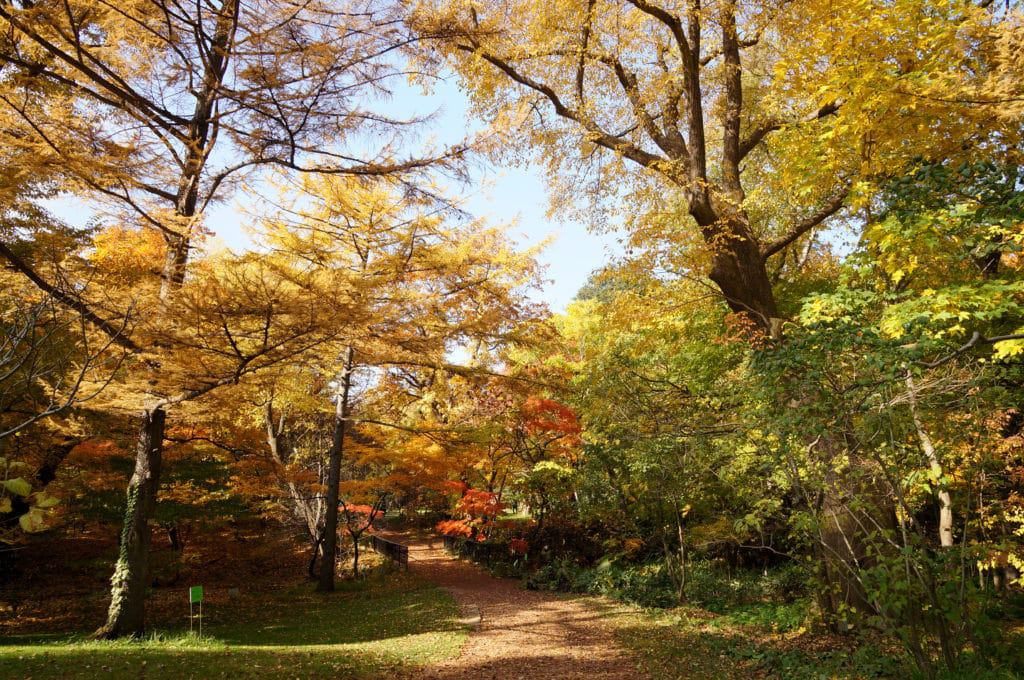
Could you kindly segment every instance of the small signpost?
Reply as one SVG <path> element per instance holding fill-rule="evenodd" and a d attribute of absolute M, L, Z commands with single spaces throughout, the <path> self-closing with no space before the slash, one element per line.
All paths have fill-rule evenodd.
<path fill-rule="evenodd" d="M 199 636 L 202 637 L 202 613 L 203 591 L 203 585 L 189 587 L 190 619 L 190 632 L 193 632 L 194 608 L 198 603 L 199 632 Z"/>

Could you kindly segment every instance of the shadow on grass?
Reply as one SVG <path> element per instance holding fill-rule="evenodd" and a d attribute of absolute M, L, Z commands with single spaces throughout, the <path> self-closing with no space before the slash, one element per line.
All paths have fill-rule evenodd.
<path fill-rule="evenodd" d="M 837 646 L 832 649 L 801 650 L 790 640 L 738 630 L 721 629 L 711 624 L 663 614 L 640 613 L 626 616 L 616 626 L 617 634 L 624 644 L 645 660 L 652 676 L 668 678 L 732 678 L 773 677 L 798 679 L 839 678 L 879 678 L 896 677 L 900 671 L 899 665 L 883 654 L 867 649 L 860 650 Z"/>
<path fill-rule="evenodd" d="M 202 639 L 181 629 L 160 629 L 142 641 L 88 642 L 84 634 L 8 636 L 0 640 L 0 678 L 74 678 L 99 676 L 113 678 L 300 677 L 380 677 L 410 667 L 436 662 L 457 654 L 467 634 L 458 621 L 458 609 L 449 594 L 414 579 L 391 577 L 371 580 L 346 592 L 318 595 L 305 588 L 270 594 L 261 600 L 251 599 L 216 608 L 207 619 Z"/>
<path fill-rule="evenodd" d="M 452 633 L 460 631 L 457 609 L 452 602 L 450 607 L 439 608 L 439 593 L 436 588 L 404 579 L 403 584 L 379 591 L 338 592 L 327 595 L 308 593 L 298 596 L 286 603 L 279 602 L 246 621 L 214 621 L 206 629 L 210 635 L 229 644 L 255 646 L 293 646 L 344 645 L 378 641 L 424 633 Z M 450 601 L 449 595 L 440 596 Z"/>
<path fill-rule="evenodd" d="M 651 677 L 684 680 L 702 678 L 783 678 L 796 680 L 890 678 L 916 678 L 920 675 L 894 652 L 879 648 L 874 640 L 810 634 L 795 630 L 787 633 L 774 632 L 762 626 L 746 625 L 749 620 L 758 619 L 749 607 L 719 617 L 700 610 L 640 611 L 605 605 L 605 615 L 613 625 L 620 641 L 642 660 Z M 980 667 L 940 678 L 969 678 L 973 680 L 1010 680 L 1021 677 L 1016 669 Z"/>

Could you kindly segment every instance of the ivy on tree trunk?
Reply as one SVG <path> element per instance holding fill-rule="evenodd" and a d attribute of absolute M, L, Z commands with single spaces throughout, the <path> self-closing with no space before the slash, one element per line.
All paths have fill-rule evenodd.
<path fill-rule="evenodd" d="M 118 556 L 111 582 L 111 600 L 106 624 L 95 633 L 95 637 L 105 639 L 142 635 L 145 630 L 144 608 L 150 538 L 149 521 L 153 513 L 159 484 L 166 413 L 162 407 L 143 413 L 137 449 L 134 473 L 129 483 Z"/>

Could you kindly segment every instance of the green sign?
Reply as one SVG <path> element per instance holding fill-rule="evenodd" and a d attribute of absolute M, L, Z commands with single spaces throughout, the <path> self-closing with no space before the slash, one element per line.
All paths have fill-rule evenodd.
<path fill-rule="evenodd" d="M 190 603 L 198 603 L 203 601 L 203 586 L 194 586 L 190 587 L 189 591 Z"/>

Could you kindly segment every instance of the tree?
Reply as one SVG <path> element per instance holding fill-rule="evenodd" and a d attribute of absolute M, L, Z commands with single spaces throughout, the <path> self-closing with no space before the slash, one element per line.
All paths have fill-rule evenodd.
<path fill-rule="evenodd" d="M 606 269 L 584 289 L 593 293 L 573 303 L 557 322 L 563 339 L 557 355 L 574 370 L 565 394 L 568 402 L 578 413 L 583 427 L 581 452 L 573 485 L 578 511 L 585 525 L 599 526 L 623 545 L 635 541 L 659 555 L 679 601 L 687 599 L 688 563 L 695 553 L 749 557 L 770 555 L 787 550 L 781 509 L 788 490 L 780 474 L 766 474 L 763 453 L 745 441 L 752 424 L 745 415 L 757 406 L 749 401 L 747 381 L 741 368 L 747 343 L 739 337 L 730 337 L 729 320 L 715 299 L 703 298 L 692 281 L 666 281 L 628 267 Z"/>
<path fill-rule="evenodd" d="M 448 491 L 455 497 L 454 512 L 458 519 L 442 521 L 436 527 L 442 533 L 449 536 L 460 536 L 471 540 L 484 541 L 488 538 L 496 518 L 506 507 L 497 494 L 488 491 L 473 489 L 460 482 L 448 483 Z"/>
<path fill-rule="evenodd" d="M 364 403 L 385 395 L 385 391 L 370 392 L 379 379 L 375 371 L 394 372 L 406 367 L 447 370 L 446 354 L 457 346 L 483 342 L 494 346 L 514 343 L 535 318 L 517 293 L 533 281 L 535 266 L 530 253 L 516 253 L 499 229 L 487 228 L 479 221 L 460 223 L 454 213 L 431 197 L 406 195 L 396 182 L 324 176 L 308 178 L 284 205 L 271 206 L 261 235 L 270 250 L 310 271 L 324 295 L 345 286 L 367 323 L 338 327 L 338 341 L 321 365 L 334 404 L 333 429 L 326 465 L 322 540 L 317 541 L 323 556 L 317 589 L 330 592 L 334 585 L 343 461 L 347 444 L 360 424 L 403 427 L 402 419 L 373 418 L 357 412 L 374 406 Z"/>
<path fill-rule="evenodd" d="M 359 578 L 359 542 L 366 531 L 370 530 L 378 515 L 382 512 L 387 497 L 386 494 L 378 497 L 373 506 L 342 503 L 341 508 L 344 518 L 344 526 L 352 543 L 353 553 L 352 569 L 354 577 Z"/>
<path fill-rule="evenodd" d="M 345 148 L 346 141 L 372 127 L 386 134 L 404 128 L 404 122 L 370 112 L 366 106 L 400 71 L 391 57 L 406 42 L 387 4 L 361 3 L 339 7 L 324 3 L 261 2 L 253 5 L 234 0 L 183 7 L 161 0 L 142 0 L 114 5 L 94 0 L 68 3 L 9 3 L 0 8 L 6 41 L 0 55 L 6 77 L 5 113 L 23 121 L 32 145 L 62 165 L 59 175 L 69 191 L 107 204 L 120 219 L 160 233 L 165 243 L 159 288 L 144 300 L 152 314 L 166 317 L 187 277 L 190 251 L 203 231 L 202 213 L 245 175 L 267 166 L 345 174 L 374 175 L 413 173 L 458 154 L 462 149 L 398 161 L 387 160 L 389 142 L 366 157 Z M 107 624 L 97 632 L 102 638 L 140 634 L 144 627 L 143 606 L 149 514 L 158 485 L 167 406 L 210 391 L 184 390 L 170 400 L 139 393 L 142 414 L 135 475 L 129 485 L 122 550 L 112 584 L 112 602 Z M 49 283 L 22 260 L 22 270 L 38 285 L 61 291 L 61 301 L 90 311 L 92 323 L 108 333 L 112 324 L 72 287 Z M 159 375 L 161 360 L 148 360 L 144 369 Z M 49 87 L 63 93 L 60 101 L 48 102 Z M 121 343 L 133 350 L 141 344 L 125 339 Z M 96 112 L 96 116 L 77 116 L 82 111 Z"/>
<path fill-rule="evenodd" d="M 281 371 L 271 378 L 274 382 L 261 389 L 265 394 L 263 424 L 272 462 L 276 465 L 276 476 L 287 490 L 291 514 L 299 520 L 311 543 L 311 554 L 307 571 L 310 578 L 316 578 L 316 565 L 324 538 L 324 519 L 326 512 L 324 492 L 327 480 L 321 452 L 331 446 L 330 414 L 324 413 L 318 394 L 310 394 L 309 384 L 313 377 L 313 372 L 301 366 L 298 371 Z M 275 403 L 280 398 L 285 403 L 280 406 Z M 261 486 L 258 493 L 264 493 Z"/>
<path fill-rule="evenodd" d="M 351 402 L 355 364 L 355 350 L 350 344 L 344 351 L 344 362 L 341 370 L 340 383 L 333 396 L 335 403 L 334 427 L 328 461 L 327 489 L 324 530 L 323 558 L 317 589 L 322 592 L 330 592 L 334 590 L 334 580 L 336 564 L 341 462 L 344 451 L 345 439 L 351 413 Z M 358 537 L 353 534 L 354 564 L 354 571 L 358 576 Z M 352 532 L 351 512 L 342 504 L 345 511 L 346 527 Z M 367 528 L 375 513 L 371 512 L 367 521 Z"/>
<path fill-rule="evenodd" d="M 818 188 L 800 216 L 772 240 L 768 229 L 754 221 L 741 176 L 752 155 L 772 133 L 786 126 L 821 127 L 820 121 L 836 112 L 836 103 L 814 106 L 795 98 L 786 112 L 761 114 L 762 93 L 743 82 L 764 57 L 752 55 L 745 71 L 740 55 L 756 49 L 783 8 L 767 7 L 757 13 L 727 1 L 703 8 L 699 3 L 578 1 L 552 6 L 530 2 L 428 3 L 420 19 L 423 32 L 443 38 L 447 56 L 469 85 L 479 110 L 493 118 L 523 104 L 539 105 L 531 113 L 511 120 L 550 155 L 553 167 L 565 168 L 577 147 L 586 155 L 609 151 L 613 159 L 605 183 L 621 177 L 636 186 L 659 181 L 682 192 L 686 213 L 693 219 L 711 259 L 708 273 L 734 311 L 748 315 L 765 331 L 779 314 L 765 262 L 840 210 L 849 188 L 841 177 L 837 185 Z M 640 167 L 641 178 L 629 177 L 625 164 Z"/>
<path fill-rule="evenodd" d="M 643 0 L 540 3 L 529 0 L 482 2 L 435 0 L 421 3 L 417 27 L 441 43 L 440 58 L 456 69 L 469 88 L 476 110 L 515 136 L 524 136 L 548 163 L 559 209 L 579 199 L 581 185 L 593 199 L 623 199 L 631 205 L 626 221 L 635 246 L 651 251 L 652 264 L 684 278 L 708 276 L 733 312 L 748 315 L 758 330 L 772 331 L 772 319 L 785 316 L 773 287 L 773 271 L 785 268 L 782 254 L 840 212 L 850 197 L 861 203 L 874 179 L 926 150 L 929 159 L 964 155 L 964 138 L 985 143 L 983 130 L 991 130 L 992 107 L 964 108 L 934 96 L 930 83 L 976 84 L 995 57 L 995 42 L 973 38 L 999 34 L 1002 17 L 993 9 L 910 0 L 887 4 L 874 13 L 855 3 L 783 2 L 752 3 Z M 995 126 L 1016 139 L 1012 124 Z M 974 70 L 961 68 L 961 48 Z"/>
<path fill-rule="evenodd" d="M 804 394 L 802 400 L 765 396 L 765 425 L 781 438 L 776 450 L 803 502 L 796 506 L 798 522 L 812 529 L 813 543 L 826 581 L 851 583 L 862 596 L 861 616 L 900 637 L 917 667 L 926 674 L 963 671 L 969 646 L 981 657 L 992 651 L 985 637 L 993 634 L 984 614 L 991 591 L 984 583 L 1014 579 L 1007 555 L 1013 553 L 1012 492 L 988 481 L 988 469 L 1017 469 L 1006 419 L 1017 403 L 1022 289 L 1014 251 L 1022 212 L 1017 167 L 989 158 L 979 163 L 954 162 L 924 165 L 885 185 L 858 251 L 842 266 L 831 289 L 808 296 L 787 347 L 756 357 L 768 382 L 759 388 L 764 395 Z M 835 595 L 825 588 L 823 611 L 836 611 Z M 828 445 L 840 437 L 844 447 Z M 991 505 L 969 501 L 990 498 Z"/>

